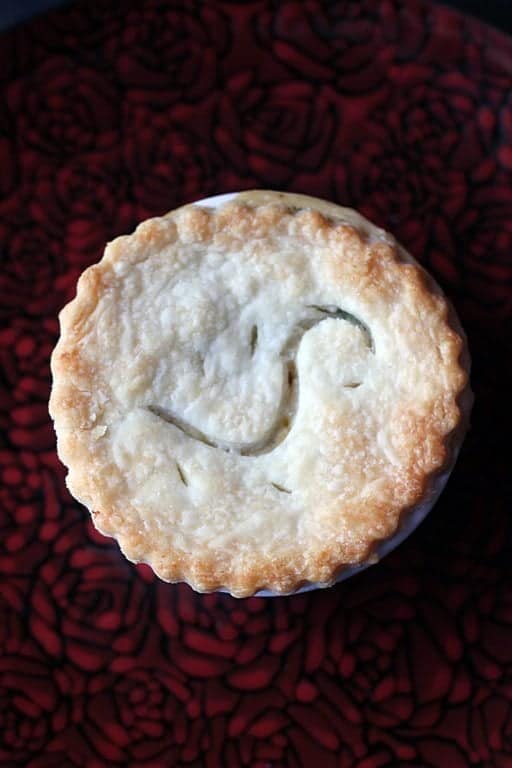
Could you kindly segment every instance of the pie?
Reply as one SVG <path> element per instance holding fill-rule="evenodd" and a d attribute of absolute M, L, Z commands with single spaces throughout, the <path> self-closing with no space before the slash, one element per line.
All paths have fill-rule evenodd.
<path fill-rule="evenodd" d="M 50 406 L 70 492 L 90 509 L 97 529 L 114 537 L 129 560 L 149 563 L 160 579 L 186 582 L 199 591 L 226 590 L 238 597 L 266 589 L 282 595 L 311 584 L 329 586 L 350 566 L 374 561 L 379 544 L 397 533 L 409 514 L 433 495 L 437 479 L 452 466 L 468 422 L 471 398 L 468 382 L 469 358 L 464 334 L 454 312 L 434 281 L 391 236 L 353 211 L 307 197 L 258 191 L 243 194 L 216 209 L 194 204 L 142 223 L 133 234 L 109 242 L 102 260 L 81 274 L 76 297 L 60 313 L 61 335 L 52 357 L 53 385 Z"/>

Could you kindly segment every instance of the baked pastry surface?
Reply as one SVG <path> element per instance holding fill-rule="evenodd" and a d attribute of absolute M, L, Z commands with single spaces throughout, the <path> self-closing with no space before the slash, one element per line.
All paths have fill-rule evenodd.
<path fill-rule="evenodd" d="M 284 594 L 311 582 L 330 584 L 345 566 L 370 560 L 378 542 L 394 534 L 411 508 L 429 497 L 435 477 L 451 465 L 465 428 L 469 409 L 468 358 L 463 332 L 438 286 L 390 236 L 350 210 L 298 196 L 254 191 L 214 211 L 191 205 L 141 224 L 132 235 L 120 237 L 108 245 L 100 263 L 87 269 L 79 280 L 76 298 L 61 312 L 61 336 L 51 360 L 54 382 L 49 408 L 57 431 L 59 456 L 69 469 L 67 481 L 72 494 L 92 510 L 96 527 L 117 539 L 128 559 L 148 562 L 161 578 L 171 581 L 184 580 L 201 592 L 224 588 L 241 597 L 265 588 Z"/>

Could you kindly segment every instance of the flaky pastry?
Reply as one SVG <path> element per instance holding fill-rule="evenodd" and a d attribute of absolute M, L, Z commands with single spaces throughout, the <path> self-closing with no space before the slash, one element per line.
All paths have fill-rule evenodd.
<path fill-rule="evenodd" d="M 191 205 L 141 224 L 134 233 L 110 242 L 101 261 L 82 273 L 75 298 L 60 314 L 61 336 L 52 357 L 53 387 L 49 408 L 57 431 L 59 456 L 69 469 L 67 481 L 71 493 L 90 509 L 100 531 L 115 537 L 129 560 L 147 562 L 164 581 L 185 581 L 201 592 L 223 588 L 240 597 L 265 589 L 284 594 L 311 583 L 329 586 L 346 567 L 370 561 L 378 543 L 394 534 L 412 508 L 429 497 L 436 477 L 451 466 L 467 423 L 470 403 L 468 380 L 469 361 L 464 335 L 452 310 L 437 285 L 390 236 L 350 210 L 298 196 L 253 191 L 215 210 Z"/>

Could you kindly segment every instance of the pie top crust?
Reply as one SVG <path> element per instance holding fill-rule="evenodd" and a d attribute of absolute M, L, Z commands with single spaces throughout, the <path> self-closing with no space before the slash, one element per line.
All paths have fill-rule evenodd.
<path fill-rule="evenodd" d="M 215 210 L 190 205 L 141 224 L 134 233 L 110 242 L 100 263 L 87 269 L 79 280 L 76 298 L 60 313 L 61 336 L 52 356 L 53 386 L 49 407 L 57 431 L 59 456 L 69 469 L 67 482 L 72 494 L 92 510 L 96 527 L 117 539 L 128 559 L 147 562 L 164 581 L 184 580 L 200 592 L 223 588 L 240 597 L 265 589 L 285 594 L 309 583 L 330 584 L 345 567 L 370 560 L 378 542 L 395 534 L 407 512 L 430 495 L 436 477 L 452 465 L 467 423 L 470 401 L 468 382 L 469 361 L 464 336 L 453 311 L 435 283 L 390 236 L 350 210 L 299 196 L 253 191 Z"/>

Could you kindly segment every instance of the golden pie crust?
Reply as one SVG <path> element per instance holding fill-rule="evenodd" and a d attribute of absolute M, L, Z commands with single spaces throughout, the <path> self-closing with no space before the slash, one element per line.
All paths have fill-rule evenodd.
<path fill-rule="evenodd" d="M 283 595 L 311 583 L 329 586 L 346 567 L 370 561 L 379 543 L 396 533 L 409 511 L 432 495 L 437 477 L 451 467 L 468 422 L 471 398 L 468 382 L 469 358 L 464 336 L 454 312 L 434 281 L 390 236 L 350 210 L 302 196 L 258 191 L 244 194 L 215 210 L 191 205 L 141 224 L 134 233 L 110 242 L 101 261 L 85 271 L 78 282 L 77 295 L 60 313 L 61 335 L 52 357 L 53 386 L 50 407 L 70 492 L 90 509 L 100 531 L 115 537 L 129 560 L 147 562 L 163 580 L 187 582 L 199 592 L 224 588 L 236 596 L 248 596 L 264 588 Z"/>

